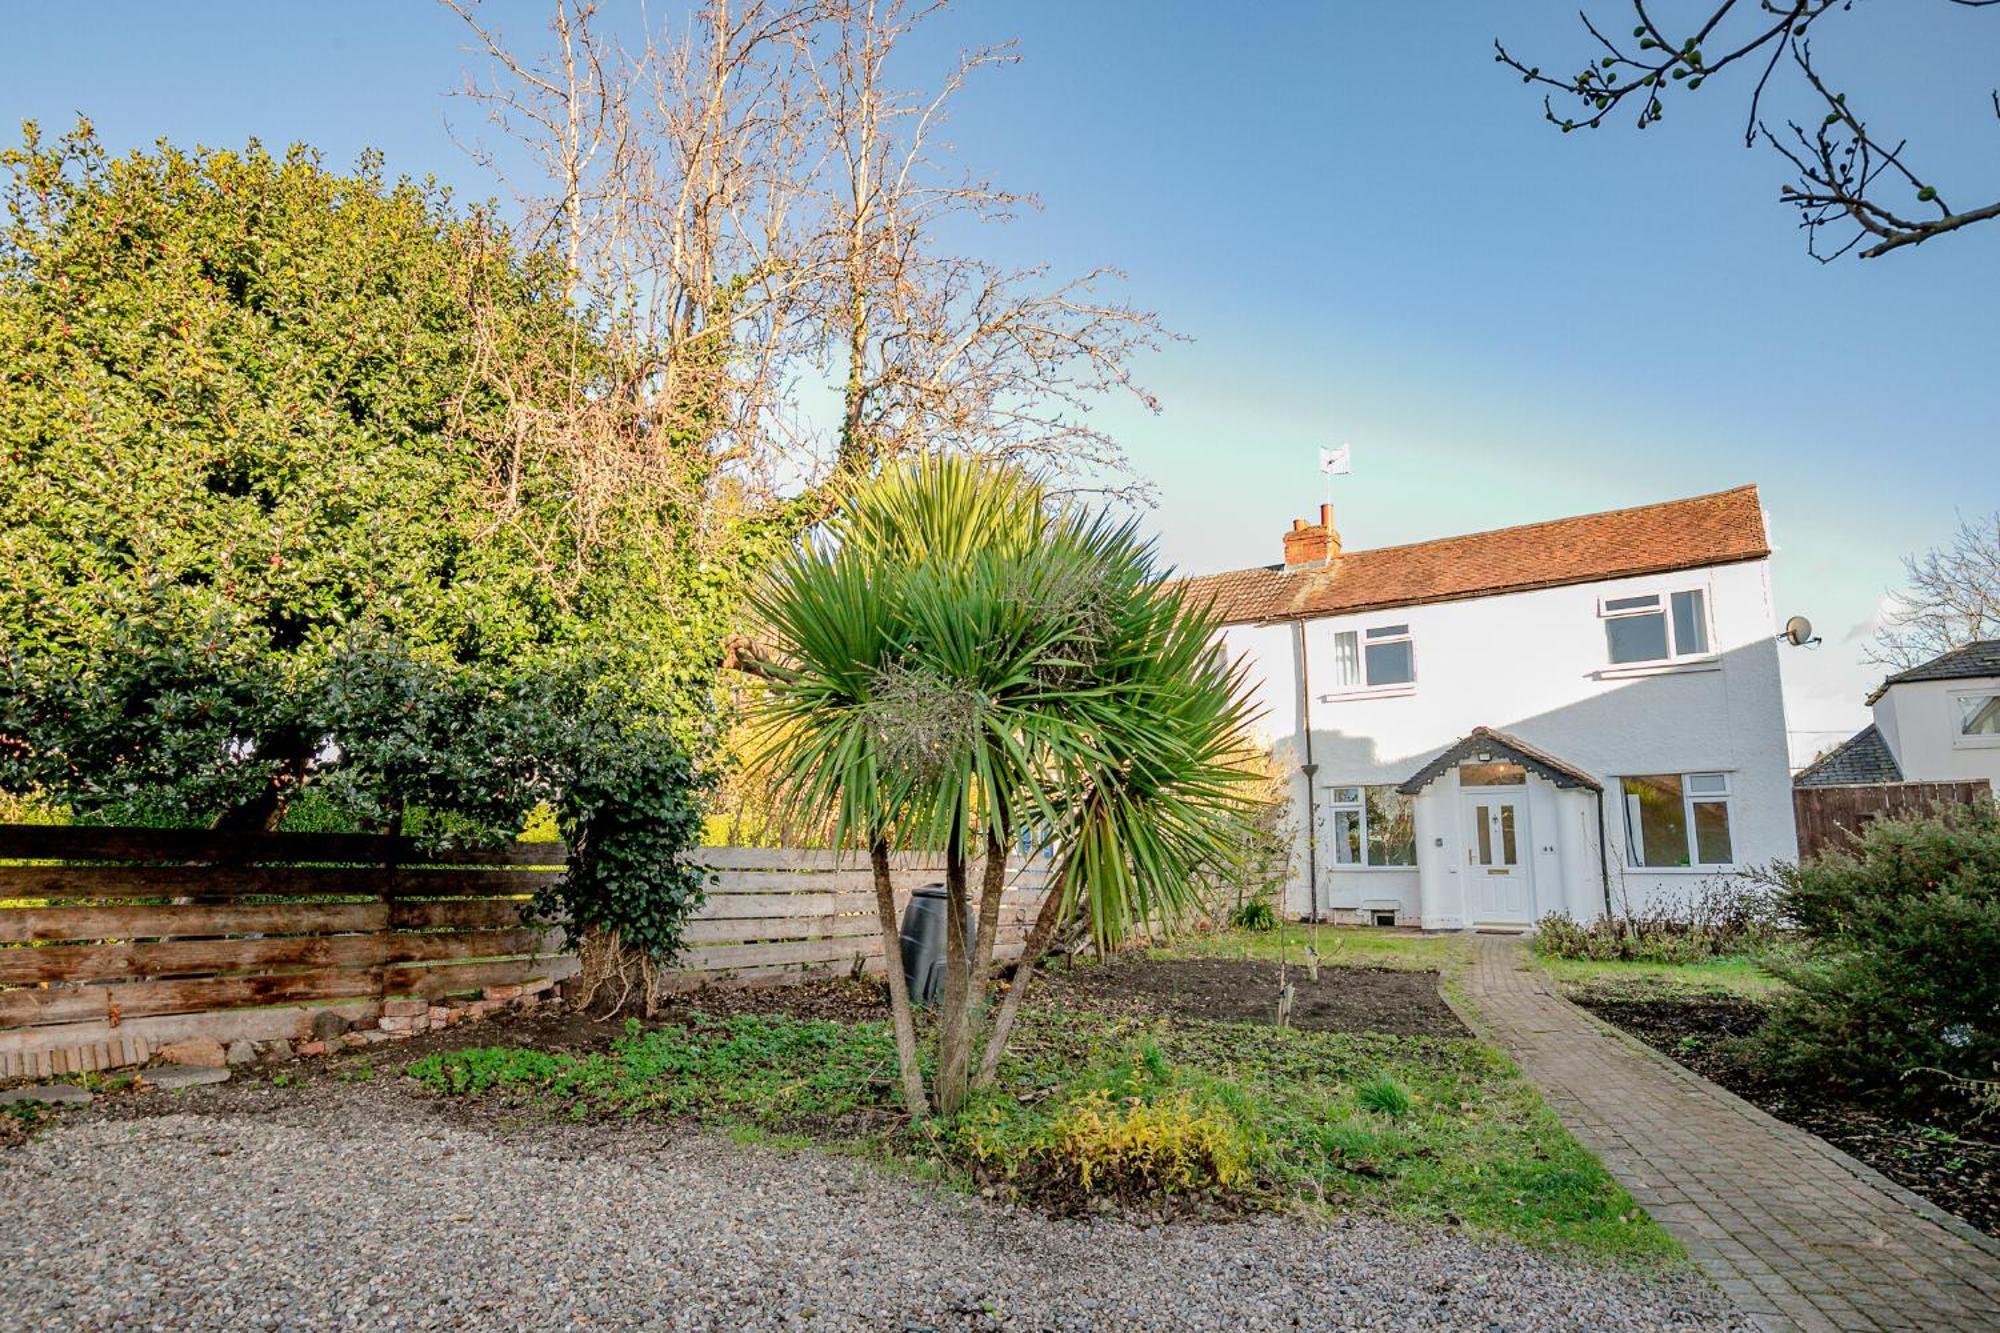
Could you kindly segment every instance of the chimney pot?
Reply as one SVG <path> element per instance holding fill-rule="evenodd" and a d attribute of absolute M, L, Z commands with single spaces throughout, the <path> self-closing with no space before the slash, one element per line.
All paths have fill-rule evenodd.
<path fill-rule="evenodd" d="M 1285 568 L 1290 569 L 1324 566 L 1338 558 L 1341 550 L 1339 536 L 1333 525 L 1333 507 L 1330 503 L 1321 505 L 1318 525 L 1310 525 L 1303 519 L 1294 519 L 1290 530 L 1284 536 Z"/>

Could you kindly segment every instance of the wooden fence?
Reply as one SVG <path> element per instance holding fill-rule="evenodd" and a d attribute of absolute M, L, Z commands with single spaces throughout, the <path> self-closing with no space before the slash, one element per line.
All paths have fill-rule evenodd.
<path fill-rule="evenodd" d="M 1880 784 L 1794 787 L 1793 795 L 1801 861 L 1851 846 L 1853 838 L 1872 820 L 1885 817 L 1912 817 L 1932 814 L 1942 808 L 1991 798 L 1990 784 L 1984 779 L 1956 782 L 1934 783 L 1909 782 Z"/>
<path fill-rule="evenodd" d="M 406 840 L 343 834 L 271 834 L 0 825 L 0 1075 L 60 1066 L 94 1068 L 142 1061 L 160 1044 L 197 1036 L 262 1041 L 305 1036 L 319 1008 L 332 1008 L 349 1022 L 374 1023 L 386 1002 L 411 997 L 431 999 L 569 976 L 576 960 L 560 951 L 559 933 L 527 916 L 530 896 L 562 872 L 564 849 L 558 844 L 517 844 L 497 850 L 426 856 Z M 702 911 L 688 925 L 675 985 L 782 983 L 815 975 L 882 970 L 871 874 L 864 863 L 818 851 L 715 848 L 697 854 L 717 872 Z M 1015 955 L 1039 901 L 1039 871 L 1018 866 L 1003 903 L 1002 955 Z M 905 855 L 894 863 L 900 909 L 913 889 L 940 877 L 929 859 Z"/>

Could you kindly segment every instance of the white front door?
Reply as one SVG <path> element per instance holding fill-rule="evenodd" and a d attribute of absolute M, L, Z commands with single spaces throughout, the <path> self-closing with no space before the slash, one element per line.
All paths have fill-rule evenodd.
<path fill-rule="evenodd" d="M 1473 788 L 1464 795 L 1466 819 L 1466 865 L 1471 922 L 1475 924 L 1497 923 L 1528 924 L 1534 919 L 1526 792 L 1518 790 L 1508 793 Z"/>

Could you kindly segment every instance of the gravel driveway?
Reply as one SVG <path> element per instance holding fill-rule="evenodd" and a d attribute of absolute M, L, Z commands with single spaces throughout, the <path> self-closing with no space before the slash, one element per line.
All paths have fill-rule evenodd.
<path fill-rule="evenodd" d="M 509 1129 L 454 1122 L 404 1089 L 376 1084 L 325 1088 L 259 1103 L 220 1089 L 181 1094 L 168 1113 L 87 1112 L 0 1156 L 0 1192 L 11 1224 L 0 1230 L 0 1328 L 336 1329 L 787 1328 L 1233 1329 L 1286 1327 L 1624 1329 L 1740 1327 L 1715 1293 L 1691 1280 L 1660 1282 L 1569 1265 L 1529 1250 L 1357 1219 L 1328 1228 L 1289 1218 L 1147 1227 L 1121 1221 L 1060 1221 L 888 1176 L 855 1159 L 750 1146 L 656 1126 Z"/>

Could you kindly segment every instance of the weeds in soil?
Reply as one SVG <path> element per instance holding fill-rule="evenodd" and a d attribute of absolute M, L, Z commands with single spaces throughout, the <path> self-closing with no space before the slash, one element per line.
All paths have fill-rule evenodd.
<path fill-rule="evenodd" d="M 502 1097 L 582 1119 L 646 1114 L 697 1119 L 743 1137 L 793 1146 L 803 1141 L 890 1159 L 907 1168 L 1072 1212 L 1107 1197 L 1152 1202 L 1193 1198 L 1228 1207 L 1267 1207 L 1289 1202 L 1359 1208 L 1637 1260 L 1670 1257 L 1677 1249 L 1562 1127 L 1508 1061 L 1477 1041 L 1289 1031 L 1255 1025 L 1106 1016 L 1029 1008 L 995 1087 L 975 1098 L 958 1116 L 911 1125 L 899 1110 L 894 1045 L 884 1025 L 748 1014 L 645 1029 L 634 1020 L 611 1048 L 586 1055 L 499 1047 L 435 1053 L 415 1061 L 407 1072 L 439 1095 Z"/>
<path fill-rule="evenodd" d="M 1385 1077 L 1377 1077 L 1361 1085 L 1356 1094 L 1357 1105 L 1393 1118 L 1400 1118 L 1409 1114 L 1413 1104 L 1409 1093 L 1395 1080 Z"/>

